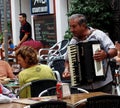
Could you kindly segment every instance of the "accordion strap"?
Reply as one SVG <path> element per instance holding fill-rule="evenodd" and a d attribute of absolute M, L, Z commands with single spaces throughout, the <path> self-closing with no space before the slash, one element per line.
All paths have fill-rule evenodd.
<path fill-rule="evenodd" d="M 106 80 L 108 69 L 110 61 L 110 58 L 108 58 L 107 62 L 107 66 L 105 70 L 105 78 Z"/>

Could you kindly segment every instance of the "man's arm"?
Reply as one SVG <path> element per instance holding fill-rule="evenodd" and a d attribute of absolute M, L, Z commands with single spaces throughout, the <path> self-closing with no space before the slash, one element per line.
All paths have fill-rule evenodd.
<path fill-rule="evenodd" d="M 62 76 L 64 77 L 62 78 L 70 78 L 70 74 L 69 63 L 68 61 L 65 61 L 65 68 Z"/>
<path fill-rule="evenodd" d="M 24 42 L 25 42 L 28 37 L 28 33 L 25 33 L 24 37 L 22 39 L 19 43 L 18 46 L 19 46 Z"/>
<path fill-rule="evenodd" d="M 107 58 L 111 58 L 116 56 L 117 54 L 117 50 L 114 48 L 112 48 L 107 51 L 109 52 L 103 51 L 105 50 L 100 50 L 96 52 L 93 56 L 94 59 L 98 61 L 101 61 Z"/>
<path fill-rule="evenodd" d="M 109 51 L 107 52 L 107 56 L 109 56 L 111 58 L 115 57 L 117 54 L 117 50 L 114 48 L 113 48 L 109 49 Z"/>

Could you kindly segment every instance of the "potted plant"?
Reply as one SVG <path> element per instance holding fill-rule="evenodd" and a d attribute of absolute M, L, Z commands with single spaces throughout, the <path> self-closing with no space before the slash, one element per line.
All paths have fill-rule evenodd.
<path fill-rule="evenodd" d="M 3 33 L 1 31 L 0 36 L 0 46 L 2 44 L 3 38 Z"/>
<path fill-rule="evenodd" d="M 92 26 L 93 28 L 97 28 L 103 30 L 105 32 L 109 33 L 109 32 L 111 29 L 112 16 L 111 9 L 109 3 L 110 5 L 110 0 L 71 0 L 69 10 L 67 14 L 68 17 L 73 14 L 78 13 L 83 14 L 87 17 L 88 23 L 88 25 Z M 68 29 L 65 34 L 65 38 L 67 34 L 71 32 L 67 32 L 70 30 Z"/>

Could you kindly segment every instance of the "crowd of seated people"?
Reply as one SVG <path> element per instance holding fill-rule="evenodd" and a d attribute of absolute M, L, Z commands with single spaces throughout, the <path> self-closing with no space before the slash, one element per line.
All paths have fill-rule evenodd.
<path fill-rule="evenodd" d="M 40 79 L 56 79 L 53 73 L 51 68 L 48 66 L 43 64 L 39 64 L 39 60 L 38 59 L 36 50 L 34 48 L 27 46 L 23 46 L 18 49 L 17 49 L 15 54 L 16 54 L 17 61 L 20 66 L 21 66 L 22 70 L 18 75 L 18 78 L 20 87 L 29 82 Z M 9 63 L 3 60 L 0 60 L 0 77 L 13 78 L 15 78 L 15 74 L 14 76 L 12 68 L 9 64 Z M 30 88 L 28 89 L 23 90 L 21 94 L 20 93 L 20 98 L 24 98 L 31 97 L 30 92 Z M 117 61 L 115 62 L 120 62 L 120 45 L 117 41 L 115 44 L 115 46 L 118 52 L 118 55 L 115 57 L 113 58 Z"/>
<path fill-rule="evenodd" d="M 11 51 L 8 51 L 8 54 L 13 54 L 11 53 L 15 50 L 15 53 L 14 53 L 18 61 L 17 63 L 20 64 L 20 65 L 23 70 L 22 72 L 21 70 L 19 77 L 18 76 L 17 74 L 17 78 L 19 78 L 20 85 L 20 87 L 24 84 L 30 81 L 40 79 L 55 79 L 55 77 L 53 73 L 51 68 L 46 65 L 41 65 L 43 64 L 38 65 L 39 62 L 37 54 L 36 49 L 33 48 L 26 45 L 25 47 L 25 45 L 20 47 L 15 48 L 11 38 L 9 35 L 8 40 L 8 49 L 11 49 Z M 0 63 L 0 83 L 3 83 L 4 82 L 3 80 L 8 78 L 9 79 L 15 80 L 16 79 L 16 75 L 14 75 L 12 65 L 8 62 L 10 61 L 5 61 L 4 59 L 2 60 L 1 58 Z M 1 46 L 1 50 L 4 50 L 1 52 L 3 56 L 5 56 L 5 52 L 3 51 L 5 51 L 4 36 L 3 39 Z M 23 94 L 21 94 L 21 97 L 30 97 L 30 92 L 29 90 L 27 94 L 23 91 Z M 3 85 L 1 84 L 2 88 L 4 88 L 4 83 Z M 25 79 L 23 82 L 24 77 Z M 25 73 L 25 77 L 24 75 Z M 26 95 L 24 95 L 25 93 Z M 13 51 L 12 50 L 13 48 Z M 38 72 L 39 71 L 41 72 Z"/>
<path fill-rule="evenodd" d="M 18 76 L 17 76 L 19 80 L 19 83 L 20 87 L 29 82 L 34 80 L 47 79 L 56 79 L 54 73 L 53 73 L 51 68 L 49 66 L 41 64 L 39 64 L 39 61 L 37 55 L 37 51 L 31 47 L 27 46 L 23 46 L 16 50 L 16 57 L 18 61 L 18 64 L 21 66 L 22 70 L 19 74 Z M 2 78 L 4 77 L 12 79 L 16 78 L 16 77 L 13 73 L 13 69 L 12 68 L 7 61 L 1 60 L 0 61 L 0 77 Z M 20 98 L 30 97 L 30 90 L 26 90 L 28 89 L 24 90 L 23 91 L 20 96 Z"/>

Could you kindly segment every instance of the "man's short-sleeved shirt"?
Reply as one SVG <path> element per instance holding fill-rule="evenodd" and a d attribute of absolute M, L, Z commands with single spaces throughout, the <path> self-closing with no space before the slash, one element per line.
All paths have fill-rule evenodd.
<path fill-rule="evenodd" d="M 26 41 L 30 39 L 31 39 L 31 25 L 27 22 L 21 26 L 20 31 L 20 37 L 19 35 L 20 42 L 26 33 L 28 34 L 28 39 L 27 37 Z"/>

